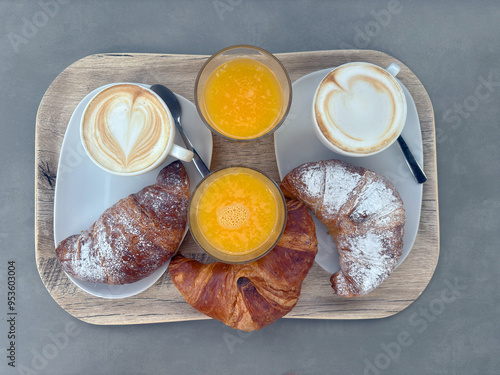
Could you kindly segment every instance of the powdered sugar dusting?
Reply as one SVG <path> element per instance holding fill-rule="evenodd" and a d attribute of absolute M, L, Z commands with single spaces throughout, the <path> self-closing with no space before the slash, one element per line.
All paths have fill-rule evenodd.
<path fill-rule="evenodd" d="M 325 191 L 323 199 L 323 203 L 321 207 L 322 211 L 321 215 L 325 220 L 330 220 L 337 216 L 342 207 L 349 199 L 351 195 L 358 185 L 363 177 L 361 174 L 350 171 L 342 164 L 338 163 L 333 163 L 329 161 L 325 162 L 326 173 L 325 186 Z"/>
<path fill-rule="evenodd" d="M 393 186 L 391 186 L 385 178 L 368 170 L 366 177 L 367 182 L 356 197 L 354 210 L 349 215 L 350 219 L 355 223 L 364 223 L 373 227 L 383 227 L 399 225 L 404 218 L 399 215 L 393 215 L 393 213 L 402 207 L 401 199 L 398 193 Z"/>
<path fill-rule="evenodd" d="M 395 187 L 385 178 L 369 170 L 353 166 L 338 160 L 329 160 L 305 164 L 296 168 L 283 179 L 282 187 L 286 196 L 303 201 L 316 216 L 327 228 L 334 239 L 339 253 L 341 270 L 331 277 L 332 285 L 337 294 L 348 296 L 362 295 L 372 290 L 382 282 L 394 269 L 401 255 L 403 246 L 402 239 L 405 220 L 403 203 Z"/>
<path fill-rule="evenodd" d="M 299 170 L 295 181 L 301 184 L 303 187 L 305 195 L 314 199 L 318 199 L 323 193 L 324 189 L 323 185 L 325 180 L 325 173 L 323 169 L 319 166 L 314 164 L 310 164 Z"/>
<path fill-rule="evenodd" d="M 80 236 L 76 235 L 70 237 L 61 243 L 59 247 L 63 246 L 72 249 L 77 249 L 77 251 L 68 252 L 67 258 L 60 260 L 64 270 L 72 275 L 77 274 L 82 275 L 82 279 L 89 280 L 102 283 L 106 281 L 106 280 L 100 260 L 100 251 L 92 247 L 91 228 L 82 233 Z"/>
<path fill-rule="evenodd" d="M 401 253 L 397 251 L 397 244 L 394 243 L 395 238 L 399 233 L 393 231 L 381 230 L 371 230 L 366 233 L 354 236 L 346 236 L 340 235 L 337 239 L 341 256 L 341 270 L 336 274 L 344 274 L 341 278 L 350 284 L 347 288 L 337 280 L 336 287 L 339 289 L 349 289 L 351 294 L 364 294 L 369 292 L 379 285 L 392 271 L 395 267 Z M 337 290 L 337 294 L 343 295 L 342 290 Z M 396 252 L 391 251 L 394 247 L 396 244 Z"/>
<path fill-rule="evenodd" d="M 62 242 L 55 251 L 66 272 L 82 280 L 90 282 L 116 284 L 124 284 L 137 281 L 151 274 L 168 260 L 175 252 L 182 238 L 187 221 L 187 210 L 189 198 L 189 183 L 184 168 L 180 169 L 173 163 L 161 172 L 160 177 L 165 171 L 169 172 L 167 177 L 159 178 L 157 184 L 146 187 L 138 193 L 128 196 L 106 210 L 90 229 L 85 231 L 79 236 L 72 236 Z"/>

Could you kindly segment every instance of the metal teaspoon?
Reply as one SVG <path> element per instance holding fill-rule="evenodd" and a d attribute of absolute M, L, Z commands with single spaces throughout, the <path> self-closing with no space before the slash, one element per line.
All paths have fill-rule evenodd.
<path fill-rule="evenodd" d="M 182 127 L 180 120 L 182 112 L 180 104 L 176 96 L 171 90 L 164 86 L 160 84 L 156 84 L 150 87 L 150 89 L 160 96 L 162 100 L 166 103 L 171 113 L 174 120 L 175 125 L 181 136 L 187 148 L 192 151 L 194 155 L 192 161 L 197 169 L 204 179 L 210 172 L 209 168 L 206 165 L 195 149 L 192 143 L 186 135 Z"/>
<path fill-rule="evenodd" d="M 425 183 L 427 179 L 422 169 L 419 164 L 414 157 L 410 150 L 408 146 L 401 135 L 397 139 L 399 145 L 404 155 L 406 161 L 412 173 L 416 180 L 420 184 Z"/>

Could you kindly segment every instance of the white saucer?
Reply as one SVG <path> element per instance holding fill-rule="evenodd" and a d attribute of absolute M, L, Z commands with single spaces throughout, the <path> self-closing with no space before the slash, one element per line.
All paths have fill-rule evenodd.
<path fill-rule="evenodd" d="M 157 176 L 161 169 L 175 160 L 171 156 L 158 168 L 145 174 L 132 177 L 115 176 L 102 170 L 91 161 L 86 154 L 81 143 L 79 132 L 79 122 L 86 105 L 99 89 L 96 89 L 87 95 L 78 105 L 74 111 L 67 128 L 61 149 L 55 191 L 54 214 L 54 239 L 56 245 L 71 235 L 77 234 L 91 226 L 106 209 L 121 199 L 140 190 L 144 187 L 155 183 Z M 209 167 L 212 155 L 212 136 L 210 131 L 202 122 L 195 107 L 191 102 L 180 95 L 176 95 L 181 105 L 182 111 L 182 124 L 188 137 L 204 161 Z M 95 296 L 106 298 L 122 298 L 132 296 L 145 290 L 155 283 L 167 269 L 169 261 L 147 278 L 131 284 L 123 285 L 94 284 L 82 281 L 68 275 L 71 280 L 81 289 Z M 192 163 L 183 163 L 190 179 L 191 191 L 201 180 L 201 176 Z M 185 147 L 180 135 L 176 133 L 175 143 Z"/>
<path fill-rule="evenodd" d="M 290 111 L 284 124 L 276 131 L 274 137 L 276 158 L 281 181 L 288 172 L 296 167 L 307 162 L 332 159 L 339 159 L 352 164 L 370 169 L 390 179 L 398 189 L 405 206 L 406 218 L 403 253 L 398 265 L 402 263 L 409 254 L 417 236 L 420 217 L 422 198 L 422 185 L 416 182 L 407 166 L 397 141 L 386 150 L 373 156 L 356 158 L 343 156 L 335 153 L 324 146 L 316 136 L 313 127 L 312 106 L 315 90 L 324 77 L 334 68 L 317 71 L 302 77 L 293 83 L 293 98 Z M 420 124 L 416 107 L 413 99 L 407 89 L 400 82 L 406 97 L 408 109 L 406 123 L 402 134 L 419 164 L 423 166 L 423 151 Z M 314 218 L 319 245 L 316 262 L 329 273 L 333 274 L 340 269 L 337 251 L 333 239 L 328 233 L 324 225 Z"/>

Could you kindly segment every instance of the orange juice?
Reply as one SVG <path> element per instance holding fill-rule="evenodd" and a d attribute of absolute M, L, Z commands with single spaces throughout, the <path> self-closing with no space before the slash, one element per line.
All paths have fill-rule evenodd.
<path fill-rule="evenodd" d="M 272 130 L 279 121 L 283 113 L 284 102 L 283 91 L 280 82 L 274 73 L 264 63 L 248 58 L 237 58 L 221 65 L 212 72 L 208 78 L 203 93 L 205 114 L 212 127 L 220 133 L 228 137 L 236 139 L 249 139 L 256 138 Z"/>
<path fill-rule="evenodd" d="M 258 171 L 242 167 L 235 167 L 221 170 L 209 176 L 197 189 L 193 196 L 190 208 L 190 224 L 192 233 L 200 245 L 213 255 L 220 258 L 216 253 L 221 253 L 237 258 L 231 260 L 237 261 L 238 256 L 253 254 L 258 255 L 265 252 L 274 245 L 280 236 L 284 226 L 285 216 L 283 198 L 277 186 Z"/>

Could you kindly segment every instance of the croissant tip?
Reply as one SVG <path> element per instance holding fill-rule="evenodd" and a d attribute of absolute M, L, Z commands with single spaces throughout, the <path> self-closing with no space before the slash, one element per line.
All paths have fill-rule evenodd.
<path fill-rule="evenodd" d="M 176 160 L 163 168 L 159 173 L 156 180 L 156 184 L 166 184 L 170 180 L 176 180 L 187 181 L 187 186 L 189 186 L 189 179 L 186 171 L 184 166 L 180 160 Z"/>

